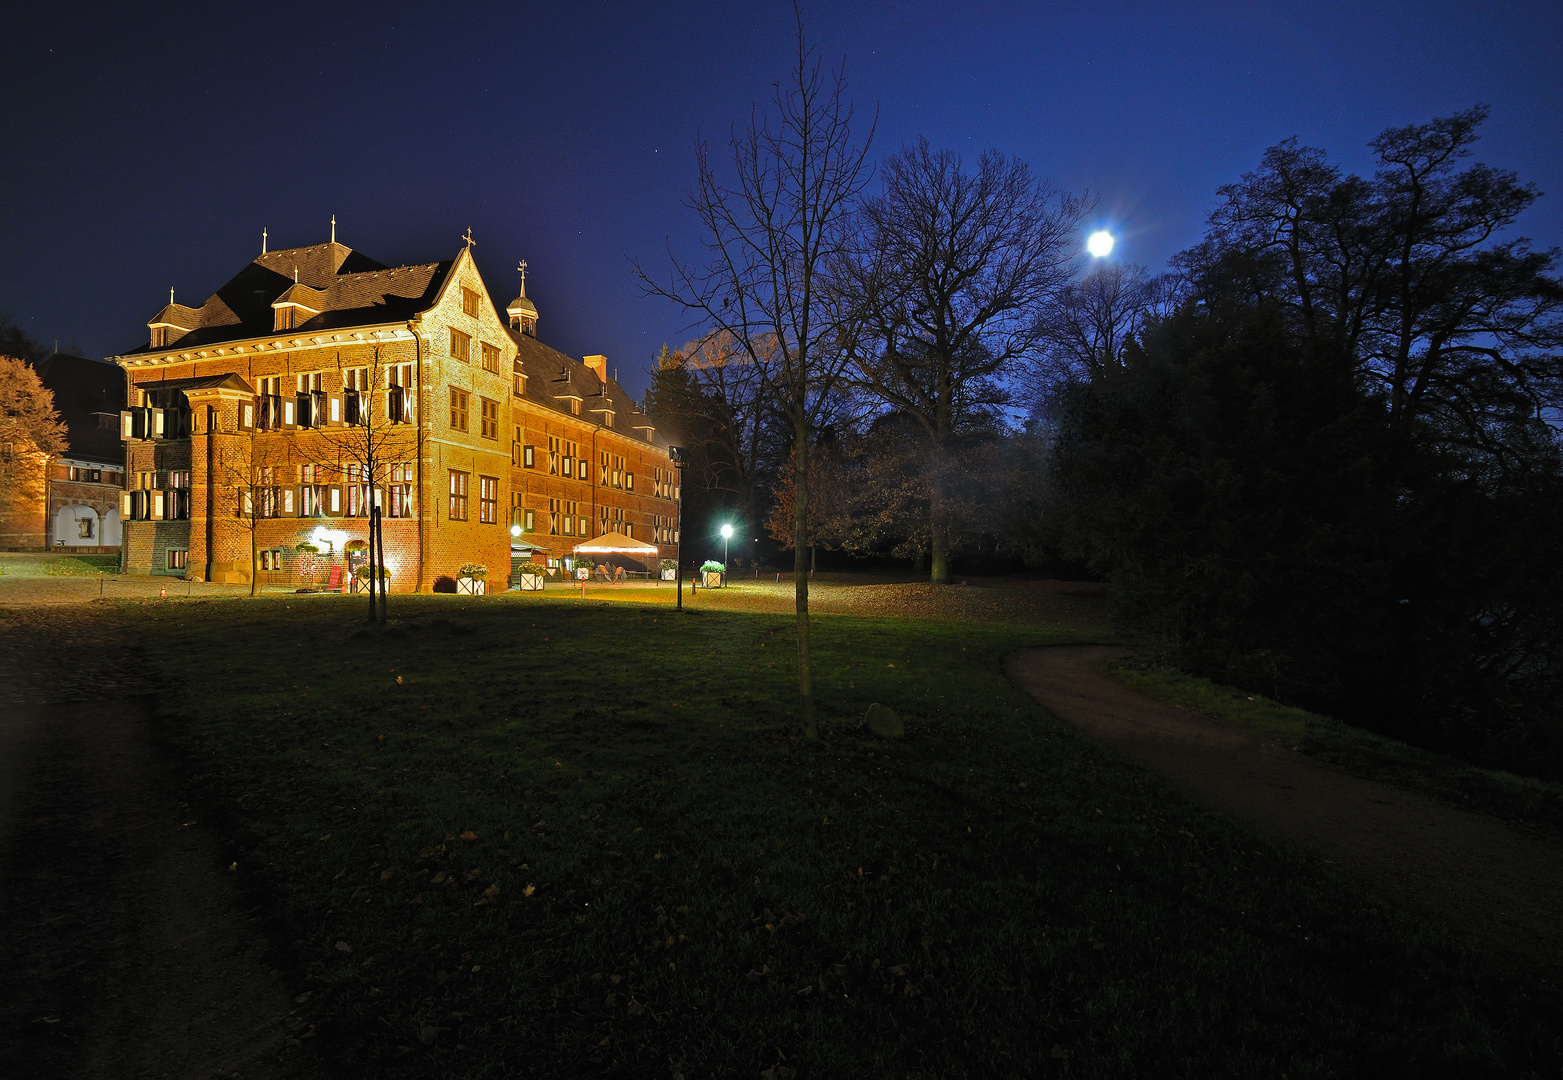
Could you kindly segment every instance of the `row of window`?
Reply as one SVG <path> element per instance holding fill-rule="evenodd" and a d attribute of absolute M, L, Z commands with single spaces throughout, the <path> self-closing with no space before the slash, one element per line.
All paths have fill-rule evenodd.
<path fill-rule="evenodd" d="M 474 340 L 471 335 L 451 327 L 449 348 L 451 357 L 465 363 L 473 363 Z M 495 374 L 499 373 L 502 353 L 499 347 L 480 341 L 475 343 L 479 346 L 478 354 L 484 370 Z"/>

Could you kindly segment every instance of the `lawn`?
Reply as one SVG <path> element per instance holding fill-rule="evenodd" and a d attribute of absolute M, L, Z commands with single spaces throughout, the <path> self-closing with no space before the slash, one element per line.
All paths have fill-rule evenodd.
<path fill-rule="evenodd" d="M 199 798 L 233 830 L 237 873 L 267 898 L 316 1035 L 351 1073 L 381 1077 L 613 1076 L 786 1077 L 1557 1075 L 1559 1002 L 1307 862 L 1190 805 L 1147 774 L 1088 744 L 1004 679 L 1000 658 L 1015 647 L 1100 637 L 1100 624 L 1071 618 L 1073 599 L 1039 600 L 1030 620 L 822 615 L 814 623 L 823 744 L 796 739 L 790 617 L 694 605 L 680 615 L 662 603 L 577 601 L 563 594 L 497 598 L 394 597 L 391 627 L 367 629 L 352 598 L 316 597 L 110 605 L 160 670 L 160 709 L 189 757 Z M 882 742 L 859 724 L 875 700 L 905 716 L 907 738 Z"/>

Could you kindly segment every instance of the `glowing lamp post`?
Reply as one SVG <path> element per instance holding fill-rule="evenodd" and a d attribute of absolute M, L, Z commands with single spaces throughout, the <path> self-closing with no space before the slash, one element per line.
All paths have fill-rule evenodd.
<path fill-rule="evenodd" d="M 730 539 L 733 533 L 733 527 L 729 524 L 724 524 L 721 529 L 721 534 L 724 540 L 724 554 L 723 567 L 727 567 L 729 555 L 729 547 Z"/>
<path fill-rule="evenodd" d="M 668 450 L 669 456 L 678 471 L 678 484 L 676 506 L 675 555 L 676 573 L 675 582 L 676 592 L 676 609 L 682 611 L 682 562 L 681 557 L 682 477 L 687 458 L 684 449 L 679 446 L 670 446 Z"/>

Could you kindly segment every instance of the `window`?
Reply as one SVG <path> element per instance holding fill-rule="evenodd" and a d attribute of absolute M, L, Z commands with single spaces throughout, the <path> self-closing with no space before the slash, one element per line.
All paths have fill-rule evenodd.
<path fill-rule="evenodd" d="M 450 426 L 453 431 L 465 432 L 469 430 L 468 410 L 469 406 L 469 396 L 467 392 L 453 387 L 450 390 Z"/>
<path fill-rule="evenodd" d="M 450 355 L 454 358 L 470 364 L 471 344 L 472 340 L 471 336 L 458 330 L 450 329 Z"/>
<path fill-rule="evenodd" d="M 369 369 L 365 367 L 343 369 L 344 389 L 355 390 L 362 392 L 370 389 Z"/>
<path fill-rule="evenodd" d="M 557 437 L 548 436 L 548 475 L 558 475 L 560 471 L 560 460 L 561 442 Z"/>
<path fill-rule="evenodd" d="M 163 348 L 167 346 L 169 341 L 168 328 L 164 326 L 151 327 L 151 347 L 155 349 Z"/>
<path fill-rule="evenodd" d="M 481 344 L 482 364 L 484 370 L 495 373 L 499 373 L 501 353 L 499 348 L 485 342 Z"/>
<path fill-rule="evenodd" d="M 188 564 L 188 549 L 168 549 L 167 554 L 167 569 L 174 570 L 186 569 Z"/>
<path fill-rule="evenodd" d="M 536 511 L 527 508 L 523 513 L 523 530 L 526 532 L 533 532 L 536 527 Z"/>
<path fill-rule="evenodd" d="M 513 366 L 512 385 L 512 394 L 516 397 L 523 397 L 525 392 L 525 386 L 526 376 L 523 371 L 519 360 L 514 362 Z M 115 425 L 110 424 L 111 427 Z"/>
<path fill-rule="evenodd" d="M 367 467 L 350 463 L 345 469 L 347 482 L 344 486 L 346 497 L 346 515 L 352 517 L 368 517 L 371 509 L 371 492 Z"/>
<path fill-rule="evenodd" d="M 92 517 L 83 517 L 77 519 L 78 534 L 78 539 L 91 539 L 95 537 L 95 525 L 96 519 Z"/>
<path fill-rule="evenodd" d="M 481 437 L 485 439 L 497 440 L 498 424 L 498 402 L 485 398 L 480 398 L 481 416 Z"/>
<path fill-rule="evenodd" d="M 578 468 L 578 478 L 584 481 L 589 479 L 589 461 L 584 458 L 580 458 Z"/>
<path fill-rule="evenodd" d="M 497 510 L 499 486 L 498 478 L 480 475 L 480 522 L 492 524 L 497 522 Z"/>
<path fill-rule="evenodd" d="M 386 515 L 392 518 L 409 518 L 414 516 L 413 490 L 416 477 L 415 472 L 416 466 L 412 464 L 392 464 L 389 470 L 389 481 L 386 487 Z"/>
<path fill-rule="evenodd" d="M 555 499 L 550 499 L 549 530 L 549 535 L 560 535 L 562 530 L 561 527 L 561 500 Z"/>
<path fill-rule="evenodd" d="M 477 317 L 479 313 L 479 293 L 467 287 L 462 287 L 462 310 L 468 316 Z"/>
<path fill-rule="evenodd" d="M 283 569 L 282 557 L 283 557 L 281 549 L 264 549 L 259 552 L 261 569 L 269 571 L 279 571 Z"/>
<path fill-rule="evenodd" d="M 469 473 L 463 471 L 451 470 L 449 474 L 449 519 L 455 521 L 463 521 L 468 519 L 469 486 Z"/>
<path fill-rule="evenodd" d="M 569 400 L 570 410 L 572 415 L 579 416 L 581 413 L 581 400 L 577 398 L 570 398 Z"/>
<path fill-rule="evenodd" d="M 535 447 L 531 445 L 527 445 L 523 447 L 522 456 L 522 463 L 525 468 L 535 468 Z"/>
<path fill-rule="evenodd" d="M 578 519 L 579 535 L 584 537 L 589 536 L 589 522 L 587 517 L 579 515 Z"/>
<path fill-rule="evenodd" d="M 191 490 L 191 474 L 189 470 L 175 470 L 167 473 L 164 517 L 168 520 L 188 520 L 191 516 L 192 503 Z"/>

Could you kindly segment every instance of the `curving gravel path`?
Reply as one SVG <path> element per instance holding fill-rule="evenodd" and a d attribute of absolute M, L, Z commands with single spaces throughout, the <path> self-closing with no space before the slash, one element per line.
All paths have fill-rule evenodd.
<path fill-rule="evenodd" d="M 1056 646 L 1018 651 L 1006 658 L 1005 673 L 1044 706 L 1097 741 L 1157 773 L 1183 793 L 1271 837 L 1305 848 L 1386 897 L 1428 914 L 1477 943 L 1552 978 L 1563 976 L 1563 847 L 1555 838 L 1515 827 L 1417 794 L 1354 776 L 1252 734 L 1149 699 L 1112 682 L 1096 670 L 1097 662 L 1126 652 L 1109 646 Z"/>

